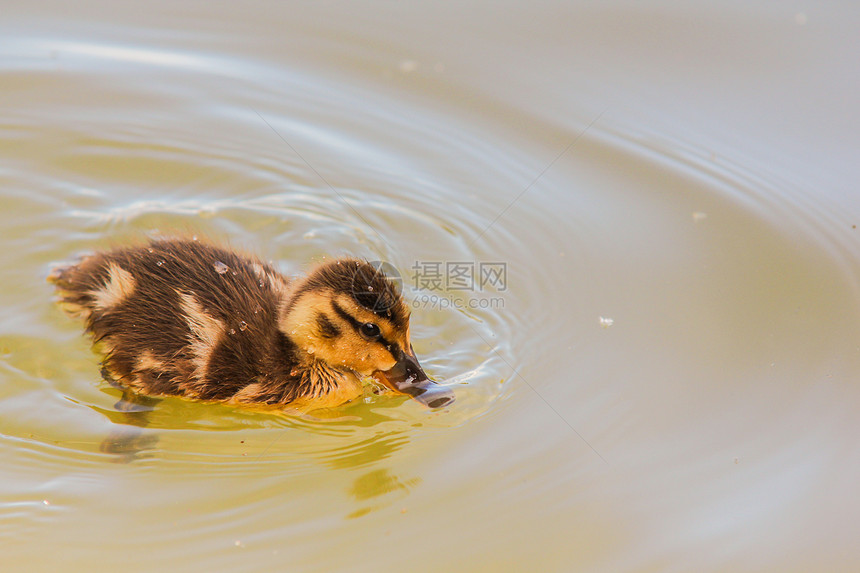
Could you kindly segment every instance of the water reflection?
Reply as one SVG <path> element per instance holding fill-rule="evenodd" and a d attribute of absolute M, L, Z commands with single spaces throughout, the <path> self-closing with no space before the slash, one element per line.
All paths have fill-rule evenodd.
<path fill-rule="evenodd" d="M 120 6 L 85 27 L 63 21 L 64 40 L 16 40 L 17 19 L 8 17 L 0 139 L 4 226 L 2 305 L 4 491 L 31 491 L 34 483 L 50 481 L 79 508 L 33 526 L 17 513 L 8 528 L 43 546 L 86 546 L 96 532 L 126 527 L 113 548 L 92 549 L 106 568 L 129 564 L 128 542 L 155 547 L 178 568 L 248 566 L 233 554 L 242 538 L 260 569 L 282 567 L 286 538 L 296 570 L 355 570 L 355 555 L 377 551 L 399 501 L 421 489 L 433 503 L 386 539 L 386 570 L 415 566 L 415 535 L 442 534 L 450 549 L 416 565 L 434 571 L 456 562 L 461 570 L 508 569 L 630 571 L 667 569 L 856 570 L 854 489 L 858 356 L 856 216 L 847 162 L 851 90 L 847 84 L 848 25 L 833 27 L 822 10 L 801 19 L 758 5 L 752 18 L 729 6 L 721 20 L 709 9 L 563 7 L 558 3 L 502 7 L 489 24 L 424 2 L 394 25 L 367 7 L 319 12 L 312 2 L 283 12 L 215 8 L 202 25 L 230 18 L 236 34 L 175 34 L 177 11 L 155 4 L 147 27 L 122 27 Z M 347 252 L 407 269 L 416 261 L 506 260 L 512 275 L 504 312 L 415 308 L 416 348 L 432 377 L 459 385 L 457 405 L 436 415 L 386 397 L 305 418 L 167 398 L 152 403 L 93 386 L 94 362 L 68 322 L 44 311 L 51 294 L 37 289 L 47 263 L 143 233 L 179 227 L 227 238 L 295 270 L 314 258 Z M 6 544 L 21 568 L 43 554 L 30 542 Z M 569 152 L 555 158 L 607 102 L 613 107 Z M 94 444 L 123 462 L 151 455 L 146 464 L 106 468 Z M 763 132 L 753 116 L 766 107 L 783 136 Z M 814 90 L 839 95 L 847 106 L 812 106 Z M 613 463 L 609 469 L 563 424 L 562 417 Z M 62 478 L 80 473 L 99 486 L 78 492 Z M 140 507 L 117 514 L 104 488 Z M 827 138 L 804 129 L 822 118 Z M 362 518 L 359 527 L 339 527 L 345 515 Z M 58 342 L 23 348 L 24 337 Z M 773 66 L 752 68 L 773 53 Z M 285 147 L 260 116 L 290 143 Z M 54 14 L 32 15 L 50 25 Z"/>
<path fill-rule="evenodd" d="M 298 455 L 333 469 L 346 470 L 369 466 L 389 458 L 409 444 L 411 433 L 424 424 L 404 416 L 400 406 L 409 398 L 398 395 L 377 395 L 372 392 L 363 400 L 338 407 L 301 414 L 292 414 L 276 408 L 235 406 L 221 403 L 198 402 L 180 398 L 144 396 L 112 384 L 102 389 L 106 394 L 120 396 L 112 409 L 93 405 L 88 407 L 112 421 L 113 427 L 101 444 L 100 451 L 120 456 L 120 461 L 128 462 L 152 454 L 160 439 L 153 431 L 157 429 L 169 431 L 192 431 L 184 447 L 169 446 L 172 456 L 195 457 L 205 450 L 205 444 L 211 431 L 233 432 L 241 430 L 250 433 L 242 442 L 240 457 L 275 458 Z M 219 440 L 215 444 L 225 461 L 236 460 L 232 453 L 234 445 L 228 447 Z M 428 412 L 428 417 L 444 415 L 444 412 Z M 248 449 L 256 444 L 257 452 Z"/>
<path fill-rule="evenodd" d="M 150 413 L 154 411 L 160 399 L 137 394 L 127 389 L 122 389 L 122 398 L 114 404 L 114 410 L 95 408 L 111 420 L 114 425 L 110 432 L 100 444 L 100 451 L 104 453 L 113 454 L 117 456 L 115 461 L 127 463 L 146 456 L 146 452 L 153 450 L 158 442 L 158 435 L 143 431 L 150 423 Z"/>
<path fill-rule="evenodd" d="M 422 480 L 417 477 L 404 480 L 391 473 L 389 467 L 368 472 L 356 479 L 348 492 L 357 500 L 363 502 L 374 500 L 371 504 L 360 508 L 348 514 L 346 518 L 357 518 L 391 504 L 398 500 L 403 499 L 409 492 L 420 484 Z"/>
<path fill-rule="evenodd" d="M 338 448 L 331 452 L 322 454 L 319 458 L 332 468 L 354 468 L 369 465 L 390 457 L 409 443 L 408 435 L 402 431 L 393 431 L 378 434 L 370 438 Z"/>

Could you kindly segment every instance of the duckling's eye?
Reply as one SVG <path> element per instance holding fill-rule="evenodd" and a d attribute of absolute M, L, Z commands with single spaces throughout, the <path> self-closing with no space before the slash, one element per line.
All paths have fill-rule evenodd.
<path fill-rule="evenodd" d="M 360 332 L 363 337 L 369 340 L 374 340 L 379 338 L 381 334 L 380 328 L 377 324 L 373 323 L 365 323 L 360 326 Z"/>

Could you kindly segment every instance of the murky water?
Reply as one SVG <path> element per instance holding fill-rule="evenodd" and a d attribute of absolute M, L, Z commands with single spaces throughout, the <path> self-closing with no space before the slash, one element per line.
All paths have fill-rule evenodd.
<path fill-rule="evenodd" d="M 0 192 L 3 232 L 0 334 L 0 561 L 7 570 L 474 571 L 852 571 L 857 569 L 860 387 L 860 229 L 857 38 L 860 11 L 852 2 L 797 9 L 767 2 L 689 5 L 636 3 L 402 5 L 337 3 L 299 6 L 262 3 L 110 5 L 4 7 L 0 45 Z M 457 392 L 454 406 L 434 413 L 404 398 L 376 396 L 312 419 L 167 398 L 116 409 L 123 394 L 100 380 L 98 362 L 79 326 L 57 308 L 45 276 L 57 262 L 146 235 L 180 231 L 207 235 L 260 254 L 293 275 L 322 257 L 352 254 L 389 262 L 399 270 L 413 306 L 413 345 L 430 375 Z"/>

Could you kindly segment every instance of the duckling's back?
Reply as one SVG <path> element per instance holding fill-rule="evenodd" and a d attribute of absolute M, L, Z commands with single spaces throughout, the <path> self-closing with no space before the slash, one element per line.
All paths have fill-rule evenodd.
<path fill-rule="evenodd" d="M 270 266 L 256 259 L 194 240 L 161 240 L 144 246 L 119 249 L 86 257 L 77 265 L 60 269 L 52 277 L 69 311 L 82 316 L 88 329 L 105 353 L 105 370 L 115 381 L 147 394 L 177 394 L 201 399 L 288 403 L 300 392 L 290 366 L 296 362 L 296 348 L 277 326 L 279 307 L 287 294 L 287 280 Z"/>

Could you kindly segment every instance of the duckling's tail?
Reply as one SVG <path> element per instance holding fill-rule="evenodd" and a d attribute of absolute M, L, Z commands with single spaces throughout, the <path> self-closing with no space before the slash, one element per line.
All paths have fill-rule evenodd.
<path fill-rule="evenodd" d="M 86 320 L 91 313 L 91 297 L 86 291 L 84 285 L 74 279 L 79 269 L 80 264 L 67 264 L 54 267 L 47 277 L 47 281 L 55 286 L 56 293 L 64 311 L 72 317 L 81 317 Z"/>

